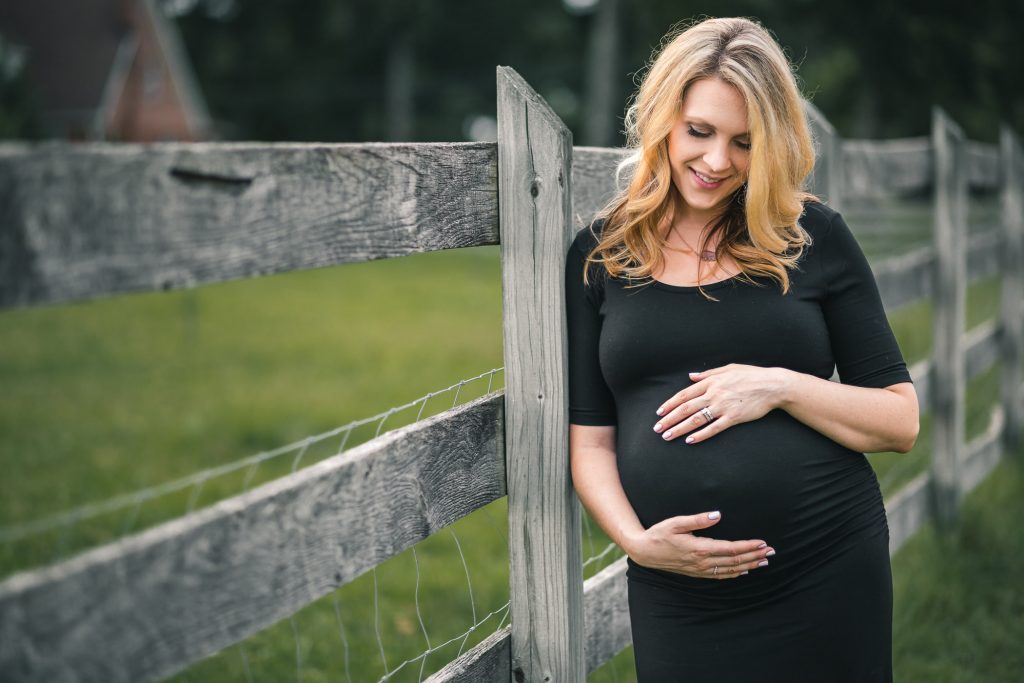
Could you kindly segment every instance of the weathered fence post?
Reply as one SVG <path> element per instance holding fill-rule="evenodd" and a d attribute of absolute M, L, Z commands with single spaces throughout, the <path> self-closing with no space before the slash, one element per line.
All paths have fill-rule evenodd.
<path fill-rule="evenodd" d="M 1013 454 L 1022 443 L 1022 424 L 1024 417 L 1022 382 L 1022 355 L 1024 348 L 1022 304 L 1024 300 L 1024 216 L 1024 178 L 1021 170 L 1024 160 L 1019 139 L 1010 127 L 1004 123 L 1000 132 L 1001 189 L 1002 211 L 1001 221 L 1004 237 L 1002 272 L 1001 319 L 1002 399 L 1005 417 L 1004 448 L 1006 453 Z"/>
<path fill-rule="evenodd" d="M 582 557 L 579 505 L 571 482 L 567 443 L 568 418 L 567 409 L 566 333 L 564 319 L 564 259 L 571 230 L 572 135 L 550 108 L 512 68 L 497 67 L 498 186 L 504 320 L 505 394 L 505 442 L 509 519 L 512 681 L 575 683 L 585 680 Z"/>
<path fill-rule="evenodd" d="M 934 241 L 936 253 L 934 276 L 934 347 L 932 361 L 933 454 L 932 459 L 931 498 L 933 517 L 938 528 L 950 528 L 956 519 L 959 491 L 960 461 L 964 446 L 965 394 L 966 382 L 964 336 L 967 277 L 966 244 L 966 211 L 967 173 L 964 134 L 958 125 L 939 107 L 932 107 L 932 143 L 934 166 Z"/>
<path fill-rule="evenodd" d="M 803 100 L 806 114 L 816 145 L 816 161 L 810 184 L 809 191 L 825 199 L 830 207 L 838 211 L 842 211 L 842 181 L 843 171 L 842 140 L 826 117 L 809 101 Z"/>

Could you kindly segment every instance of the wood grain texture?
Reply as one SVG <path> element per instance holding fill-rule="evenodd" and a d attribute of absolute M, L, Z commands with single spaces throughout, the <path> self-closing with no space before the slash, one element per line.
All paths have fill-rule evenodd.
<path fill-rule="evenodd" d="M 615 175 L 618 164 L 627 158 L 630 150 L 623 148 L 602 148 L 577 146 L 573 148 L 572 175 L 573 226 L 576 230 L 589 225 L 595 213 L 600 209 L 615 195 L 617 188 Z M 622 184 L 628 183 L 630 168 L 623 172 Z"/>
<path fill-rule="evenodd" d="M 967 275 L 966 237 L 967 231 L 967 176 L 965 170 L 965 138 L 959 126 L 940 108 L 932 107 L 932 138 L 935 178 L 934 238 L 936 261 L 934 272 L 934 340 L 932 372 L 933 443 L 931 489 L 934 519 L 940 529 L 950 529 L 955 523 L 958 504 L 959 465 L 964 444 L 966 374 L 963 341 L 966 301 Z"/>
<path fill-rule="evenodd" d="M 1004 441 L 1007 452 L 1017 452 L 1024 440 L 1024 391 L 1021 386 L 1024 379 L 1024 320 L 1022 313 L 1024 302 L 1024 175 L 1020 168 L 1024 158 L 1019 138 L 1008 125 L 1002 124 L 1000 132 L 1000 174 L 1002 183 L 1000 193 L 1003 243 L 1000 252 L 1002 256 L 1002 278 L 1001 305 L 999 315 L 1002 325 L 1001 348 L 1002 374 L 1001 401 L 1005 415 Z"/>
<path fill-rule="evenodd" d="M 960 485 L 961 489 L 961 495 L 965 495 L 985 479 L 1003 455 L 1002 444 L 1002 432 L 1004 428 L 1004 412 L 998 404 L 991 412 L 989 424 L 984 432 L 969 443 L 966 448 L 965 460 L 962 466 Z"/>
<path fill-rule="evenodd" d="M 930 472 L 922 472 L 886 502 L 886 508 L 890 537 L 890 555 L 895 554 L 906 541 L 926 523 L 933 520 L 933 508 L 931 500 Z M 984 433 L 965 446 L 960 470 L 962 477 L 958 482 L 961 496 L 966 495 L 986 477 L 1002 455 L 1000 444 L 1004 421 L 1002 408 L 998 406 L 991 413 L 989 425 Z"/>
<path fill-rule="evenodd" d="M 178 288 L 251 276 L 393 257 L 419 252 L 498 243 L 495 143 L 370 143 L 348 144 L 178 143 L 146 145 L 46 143 L 35 145 L 0 145 L 0 306 L 59 302 L 120 293 Z"/>
<path fill-rule="evenodd" d="M 989 369 L 1000 357 L 1000 337 L 1002 332 L 999 320 L 991 319 L 976 326 L 966 333 L 962 343 L 965 355 L 964 364 L 964 372 L 965 380 L 969 381 Z"/>
<path fill-rule="evenodd" d="M 626 557 L 622 557 L 585 582 L 586 661 L 588 674 L 593 672 L 632 643 L 629 617 L 626 575 Z"/>
<path fill-rule="evenodd" d="M 13 576 L 0 584 L 0 670 L 9 681 L 84 682 L 152 681 L 163 678 L 274 623 L 505 493 L 502 410 L 504 397 L 498 392 L 390 433 L 249 492 L 49 568 Z"/>
<path fill-rule="evenodd" d="M 1002 252 L 1005 247 L 1004 236 L 1000 230 L 989 230 L 983 233 L 969 236 L 967 243 L 967 275 L 968 283 L 999 275 L 1001 271 Z"/>
<path fill-rule="evenodd" d="M 497 67 L 499 204 L 503 292 L 505 380 L 505 443 L 509 518 L 512 675 L 516 681 L 581 681 L 585 680 L 580 509 L 571 481 L 568 452 L 567 333 L 565 328 L 564 269 L 572 228 L 572 135 L 549 107 L 512 68 Z"/>
<path fill-rule="evenodd" d="M 846 139 L 842 141 L 843 176 L 844 180 L 843 195 L 850 198 L 865 199 L 921 195 L 927 193 L 933 184 L 932 142 L 927 136 L 879 141 Z"/>
<path fill-rule="evenodd" d="M 913 364 L 908 368 L 918 397 L 920 414 L 923 414 L 931 410 L 930 402 L 931 398 L 930 381 L 931 377 L 931 364 L 929 359 L 923 359 Z"/>
<path fill-rule="evenodd" d="M 933 245 L 915 249 L 905 253 L 870 263 L 885 309 L 890 311 L 932 296 L 934 283 L 935 251 Z"/>
<path fill-rule="evenodd" d="M 424 683 L 509 683 L 511 666 L 510 648 L 511 636 L 511 626 L 505 626 L 487 638 L 428 678 Z"/>
<path fill-rule="evenodd" d="M 931 519 L 929 496 L 930 484 L 930 472 L 922 472 L 902 488 L 885 504 L 889 530 L 889 555 L 894 555 L 902 546 L 920 527 Z"/>
<path fill-rule="evenodd" d="M 999 191 L 1001 182 L 1000 155 L 999 146 L 995 144 L 966 140 L 967 180 L 970 190 Z"/>

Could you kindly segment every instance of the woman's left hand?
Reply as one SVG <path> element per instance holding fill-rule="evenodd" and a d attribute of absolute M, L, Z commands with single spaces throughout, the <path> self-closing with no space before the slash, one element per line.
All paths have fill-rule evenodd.
<path fill-rule="evenodd" d="M 654 431 L 660 433 L 667 440 L 673 440 L 703 426 L 685 439 L 687 443 L 697 443 L 713 436 L 733 425 L 758 419 L 781 405 L 787 382 L 786 369 L 775 367 L 769 368 L 731 363 L 727 365 L 696 373 L 690 373 L 690 377 L 695 383 L 677 393 L 659 407 L 658 412 L 661 417 L 654 426 Z M 714 417 L 709 423 L 701 409 L 708 407 Z"/>

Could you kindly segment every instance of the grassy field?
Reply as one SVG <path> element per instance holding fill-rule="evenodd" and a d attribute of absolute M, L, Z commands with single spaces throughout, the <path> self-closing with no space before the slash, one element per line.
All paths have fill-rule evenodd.
<path fill-rule="evenodd" d="M 128 296 L 78 305 L 0 312 L 0 464 L 0 528 L 223 464 L 377 413 L 502 365 L 500 273 L 496 249 L 485 247 L 222 284 L 191 291 Z M 389 671 L 395 681 L 418 681 L 507 622 L 507 504 L 501 499 L 262 633 L 199 664 L 175 679 L 185 681 L 262 680 L 376 680 Z M 0 548 L 0 573 L 53 560 L 243 490 L 245 470 L 169 496 Z M 911 454 L 874 454 L 871 459 L 888 496 L 926 466 L 931 427 L 925 418 L 919 444 Z M 926 303 L 893 313 L 892 324 L 909 363 L 930 352 L 931 312 Z M 897 650 L 908 671 L 944 649 L 934 622 L 924 618 L 912 640 L 897 629 Z M 982 430 L 1000 377 L 996 367 L 971 383 L 968 435 Z M 969 290 L 968 327 L 991 316 L 998 307 L 998 282 L 986 280 Z M 633 680 L 629 648 L 591 679 L 615 681 Z M 247 483 L 251 486 L 288 472 L 296 463 L 290 455 L 262 465 Z M 1004 641 L 981 630 L 972 656 L 983 659 L 996 654 Z M 595 524 L 586 523 L 584 556 L 598 555 L 608 542 Z M 333 440 L 304 454 L 301 466 L 337 451 Z M 920 581 L 902 583 L 906 604 L 928 604 L 929 598 L 913 597 Z M 425 415 L 449 408 L 455 396 L 452 391 L 431 401 Z M 459 403 L 486 392 L 486 380 L 460 389 Z M 612 553 L 587 567 L 589 576 L 619 557 Z M 384 428 L 411 422 L 415 412 L 390 417 Z M 349 447 L 374 434 L 365 430 L 348 442 Z M 942 574 L 935 575 L 930 586 L 942 589 Z M 503 386 L 500 373 L 491 388 Z"/>

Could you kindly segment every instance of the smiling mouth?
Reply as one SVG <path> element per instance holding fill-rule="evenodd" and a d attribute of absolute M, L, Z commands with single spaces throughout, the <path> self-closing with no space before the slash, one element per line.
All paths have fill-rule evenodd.
<path fill-rule="evenodd" d="M 726 178 L 715 178 L 702 174 L 691 167 L 690 169 L 700 184 L 706 186 L 717 186 Z"/>

